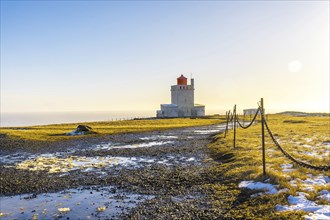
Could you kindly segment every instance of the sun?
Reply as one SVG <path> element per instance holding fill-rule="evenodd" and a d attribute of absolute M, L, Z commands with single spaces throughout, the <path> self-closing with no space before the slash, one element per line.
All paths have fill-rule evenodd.
<path fill-rule="evenodd" d="M 301 71 L 302 67 L 302 63 L 299 61 L 298 60 L 294 60 L 294 61 L 289 62 L 288 67 L 289 72 L 293 73 L 297 73 Z"/>

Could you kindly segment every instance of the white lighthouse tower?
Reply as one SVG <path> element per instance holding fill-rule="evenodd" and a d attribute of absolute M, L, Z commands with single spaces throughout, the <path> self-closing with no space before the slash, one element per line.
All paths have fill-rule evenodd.
<path fill-rule="evenodd" d="M 182 117 L 201 116 L 205 116 L 205 105 L 200 105 L 194 104 L 194 79 L 191 78 L 191 83 L 189 86 L 187 83 L 187 78 L 182 75 L 177 79 L 177 85 L 171 85 L 171 104 L 161 104 L 161 110 L 157 111 L 157 117 Z"/>

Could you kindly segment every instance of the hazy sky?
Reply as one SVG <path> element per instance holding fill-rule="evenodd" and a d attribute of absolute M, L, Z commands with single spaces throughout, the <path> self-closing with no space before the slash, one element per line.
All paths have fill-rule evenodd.
<path fill-rule="evenodd" d="M 1 0 L 1 112 L 123 110 L 158 110 L 161 103 L 170 103 L 170 86 L 176 83 L 176 78 L 182 74 L 188 76 L 192 73 L 195 80 L 195 102 L 206 105 L 206 110 L 229 109 L 235 104 L 242 108 L 255 107 L 260 97 L 264 97 L 266 109 L 277 110 L 329 111 L 329 1 L 160 1 L 156 2 L 144 1 L 8 1 Z"/>

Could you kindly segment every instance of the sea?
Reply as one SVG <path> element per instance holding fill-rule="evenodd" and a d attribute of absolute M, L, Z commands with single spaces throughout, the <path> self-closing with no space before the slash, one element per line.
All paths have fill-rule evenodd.
<path fill-rule="evenodd" d="M 106 121 L 125 120 L 137 118 L 144 118 L 155 117 L 156 115 L 155 111 L 96 111 L 94 112 L 34 112 L 6 113 L 1 113 L 0 127 L 24 126 L 41 125 L 53 124 L 74 123 L 85 122 Z"/>
<path fill-rule="evenodd" d="M 145 118 L 156 117 L 156 111 L 152 110 L 147 110 L 145 111 L 107 111 L 73 112 L 35 112 L 5 113 L 1 113 L 0 122 L 0 127 L 26 126 L 41 125 L 53 124 L 74 123 L 92 122 L 99 121 L 108 121 L 127 120 L 137 118 Z M 208 111 L 207 114 L 214 114 L 218 113 L 218 111 Z"/>

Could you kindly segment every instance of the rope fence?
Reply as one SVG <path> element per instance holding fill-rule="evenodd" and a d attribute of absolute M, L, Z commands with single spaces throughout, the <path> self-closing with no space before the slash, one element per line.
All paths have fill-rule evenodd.
<path fill-rule="evenodd" d="M 238 125 L 242 128 L 245 129 L 249 128 L 255 121 L 260 111 L 260 108 L 258 108 L 258 109 L 250 123 L 251 124 L 249 124 L 246 126 L 242 125 L 240 122 L 239 118 L 236 116 Z"/>
<path fill-rule="evenodd" d="M 262 150 L 263 168 L 263 172 L 264 176 L 266 173 L 265 150 L 265 140 L 264 127 L 265 127 L 267 131 L 275 146 L 281 151 L 284 156 L 296 164 L 303 167 L 315 170 L 322 171 L 328 171 L 330 170 L 330 166 L 326 165 L 325 166 L 321 166 L 313 165 L 307 162 L 300 160 L 296 158 L 285 150 L 278 142 L 275 138 L 271 130 L 270 129 L 266 119 L 268 119 L 267 118 L 264 113 L 263 103 L 263 99 L 261 98 L 260 104 L 253 118 L 249 124 L 245 126 L 245 125 L 241 123 L 238 116 L 236 112 L 236 106 L 235 104 L 232 114 L 230 110 L 226 113 L 226 128 L 224 133 L 224 137 L 225 139 L 229 129 L 229 123 L 231 122 L 233 123 L 234 135 L 234 148 L 236 148 L 236 121 L 238 125 L 238 126 L 244 129 L 248 129 L 249 127 L 253 125 L 256 120 L 259 113 L 260 113 L 261 117 L 261 121 L 262 141 Z"/>

